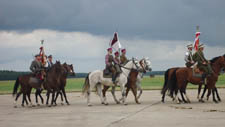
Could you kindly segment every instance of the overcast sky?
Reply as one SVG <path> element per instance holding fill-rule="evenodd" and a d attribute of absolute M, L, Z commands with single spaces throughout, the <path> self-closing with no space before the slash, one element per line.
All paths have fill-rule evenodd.
<path fill-rule="evenodd" d="M 104 69 L 104 58 L 109 42 L 116 30 L 119 34 L 119 38 L 123 47 L 127 48 L 129 58 L 134 57 L 142 58 L 143 57 L 149 57 L 152 63 L 153 70 L 164 70 L 170 67 L 179 66 L 184 66 L 184 60 L 185 46 L 189 43 L 193 43 L 196 30 L 196 25 L 200 25 L 201 36 L 200 41 L 206 45 L 205 54 L 208 59 L 225 54 L 225 0 L 0 0 L 0 70 L 5 70 L 28 71 L 29 67 L 34 55 L 38 53 L 41 39 L 45 39 L 45 49 L 48 54 L 52 54 L 55 60 L 61 60 L 62 62 L 73 63 L 77 72 L 88 72 L 97 69 Z"/>

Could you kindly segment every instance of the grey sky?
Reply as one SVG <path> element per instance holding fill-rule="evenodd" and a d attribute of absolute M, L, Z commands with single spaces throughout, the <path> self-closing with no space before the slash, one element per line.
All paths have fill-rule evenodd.
<path fill-rule="evenodd" d="M 219 47 L 225 50 L 225 14 L 225 0 L 0 0 L 0 41 L 1 49 L 0 53 L 7 53 L 10 57 L 5 57 L 1 55 L 0 65 L 4 68 L 8 68 L 10 67 L 5 65 L 11 61 L 12 66 L 13 66 L 17 58 L 18 64 L 21 59 L 30 59 L 31 54 L 34 54 L 36 45 L 36 51 L 40 46 L 38 41 L 43 38 L 47 39 L 48 44 L 52 41 L 63 42 L 65 38 L 64 43 L 71 40 L 68 36 L 75 32 L 81 33 L 78 38 L 87 38 L 83 36 L 93 37 L 101 40 L 101 44 L 105 41 L 105 45 L 97 49 L 101 52 L 95 56 L 90 55 L 90 57 L 86 56 L 78 57 L 82 54 L 85 54 L 84 50 L 80 51 L 79 55 L 73 53 L 76 57 L 68 57 L 67 61 L 71 59 L 71 63 L 78 59 L 80 63 L 90 60 L 98 62 L 98 61 L 102 61 L 108 41 L 111 39 L 113 32 L 118 31 L 120 39 L 125 40 L 121 42 L 123 46 L 131 50 L 130 51 L 129 55 L 139 56 L 145 54 L 148 56 L 152 55 L 150 51 L 140 54 L 139 52 L 130 52 L 143 50 L 133 46 L 137 42 L 138 42 L 144 45 L 151 45 L 160 40 L 161 41 L 161 45 L 166 47 L 180 45 L 185 47 L 188 41 L 194 41 L 195 26 L 200 24 L 200 30 L 202 33 L 199 39 L 211 48 Z M 60 55 L 65 56 L 64 52 L 68 52 L 64 49 L 54 48 L 61 51 L 54 51 L 57 56 L 61 59 L 66 57 L 60 57 Z M 20 52 L 20 49 L 27 45 L 29 41 L 34 43 L 36 42 L 39 44 L 31 45 L 25 50 Z M 13 41 L 18 43 L 22 43 L 25 45 L 17 44 L 16 46 L 7 46 L 2 43 L 7 43 L 11 40 L 12 45 L 14 45 Z M 156 69 L 160 69 L 165 65 L 161 65 L 160 61 L 156 61 L 158 66 Z M 40 36 L 35 32 L 36 30 L 48 34 Z M 54 37 L 54 32 L 56 32 L 63 38 Z M 24 67 L 11 67 L 14 69 L 22 70 Z M 26 34 L 34 34 L 29 37 L 37 37 L 35 38 L 27 38 Z M 27 39 L 20 39 L 25 42 L 18 42 L 18 38 L 22 37 Z M 53 46 L 55 44 L 49 45 L 49 51 Z M 78 46 L 84 47 L 85 45 L 76 44 Z M 89 71 L 86 69 L 82 69 L 79 71 Z M 172 52 L 174 47 L 167 51 Z M 180 61 L 180 66 L 183 61 L 183 57 Z M 73 41 L 78 42 L 78 40 L 72 38 Z M 86 42 L 89 44 L 94 44 L 94 42 Z M 212 55 L 219 55 L 212 52 Z M 15 36 L 9 36 L 8 34 L 11 34 Z M 150 46 L 148 50 L 152 50 Z M 103 62 L 100 66 L 104 66 Z M 76 46 L 72 49 L 75 50 Z M 5 31 L 7 34 L 3 34 Z M 13 52 L 7 52 L 13 50 Z"/>

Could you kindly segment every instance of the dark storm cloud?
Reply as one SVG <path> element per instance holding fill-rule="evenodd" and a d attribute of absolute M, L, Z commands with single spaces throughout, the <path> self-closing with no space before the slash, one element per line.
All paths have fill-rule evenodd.
<path fill-rule="evenodd" d="M 99 35 L 110 35 L 115 31 L 119 31 L 120 36 L 128 38 L 136 38 L 168 40 L 194 40 L 195 25 L 200 25 L 200 29 L 202 33 L 201 40 L 208 45 L 225 45 L 224 41 L 225 39 L 225 18 L 224 14 L 225 10 L 225 0 L 147 0 L 71 0 L 0 0 L 0 30 L 9 30 L 28 31 L 38 29 L 49 29 L 63 31 L 76 31 L 87 32 Z"/>

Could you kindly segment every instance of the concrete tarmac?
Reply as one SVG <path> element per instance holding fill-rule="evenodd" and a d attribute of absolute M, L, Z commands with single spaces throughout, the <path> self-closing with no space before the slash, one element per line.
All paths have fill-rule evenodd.
<path fill-rule="evenodd" d="M 130 91 L 129 95 L 127 99 L 128 105 L 118 104 L 115 103 L 112 96 L 110 92 L 107 92 L 107 99 L 110 105 L 106 106 L 101 104 L 98 96 L 94 93 L 91 94 L 91 101 L 93 105 L 92 107 L 88 107 L 85 98 L 79 93 L 68 93 L 68 99 L 71 105 L 61 105 L 58 98 L 58 105 L 54 107 L 48 107 L 44 105 L 33 107 L 26 106 L 21 108 L 21 96 L 17 103 L 18 107 L 16 108 L 13 107 L 13 97 L 10 95 L 0 95 L 0 127 L 63 127 L 61 126 L 70 127 L 151 127 L 214 127 L 225 127 L 225 89 L 219 89 L 219 93 L 222 99 L 222 102 L 218 104 L 212 103 L 212 97 L 210 97 L 210 100 L 203 103 L 198 102 L 197 98 L 197 90 L 186 90 L 191 100 L 191 104 L 177 104 L 170 99 L 172 98 L 166 97 L 166 103 L 161 103 L 161 95 L 159 90 L 148 91 L 144 91 L 140 99 L 141 104 L 136 104 L 134 101 L 134 97 Z M 121 97 L 120 91 L 116 91 L 117 98 Z M 34 95 L 32 95 L 33 104 L 34 102 Z M 46 100 L 45 94 L 42 94 L 45 100 Z"/>

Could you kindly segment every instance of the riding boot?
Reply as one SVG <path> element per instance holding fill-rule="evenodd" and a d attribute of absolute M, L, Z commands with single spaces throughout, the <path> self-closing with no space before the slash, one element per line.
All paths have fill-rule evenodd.
<path fill-rule="evenodd" d="M 205 82 L 207 75 L 208 74 L 204 73 L 202 75 L 202 79 L 201 83 L 204 84 L 206 84 L 206 80 Z"/>
<path fill-rule="evenodd" d="M 115 83 L 116 80 L 116 74 L 113 74 L 112 76 L 112 80 L 115 85 L 116 81 Z"/>

